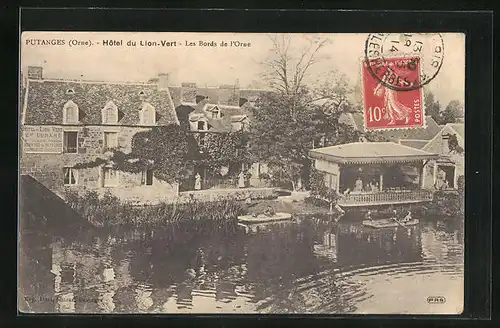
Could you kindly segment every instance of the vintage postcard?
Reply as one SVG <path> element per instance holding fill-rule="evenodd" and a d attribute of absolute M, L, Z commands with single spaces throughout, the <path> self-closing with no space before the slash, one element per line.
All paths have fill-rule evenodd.
<path fill-rule="evenodd" d="M 456 33 L 407 33 L 325 34 L 83 32 L 22 32 L 19 96 L 20 134 L 20 184 L 18 278 L 18 310 L 23 313 L 133 314 L 222 313 L 339 314 L 461 314 L 464 304 L 464 277 L 465 35 Z"/>

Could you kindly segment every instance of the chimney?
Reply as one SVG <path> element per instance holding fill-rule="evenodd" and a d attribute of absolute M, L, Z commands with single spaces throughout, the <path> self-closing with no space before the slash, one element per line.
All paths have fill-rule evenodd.
<path fill-rule="evenodd" d="M 158 87 L 160 90 L 164 90 L 168 88 L 169 84 L 169 74 L 165 73 L 161 73 L 159 74 L 158 75 Z"/>
<path fill-rule="evenodd" d="M 28 72 L 27 77 L 28 79 L 41 80 L 43 79 L 43 67 L 37 66 L 28 66 Z"/>

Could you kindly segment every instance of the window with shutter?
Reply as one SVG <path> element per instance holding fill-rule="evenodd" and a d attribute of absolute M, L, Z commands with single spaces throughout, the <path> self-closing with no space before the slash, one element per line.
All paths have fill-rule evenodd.
<path fill-rule="evenodd" d="M 64 180 L 64 185 L 77 185 L 78 179 L 78 171 L 75 169 L 71 167 L 65 167 L 63 168 Z"/>
<path fill-rule="evenodd" d="M 118 133 L 116 132 L 105 132 L 104 135 L 104 150 L 116 148 L 118 147 Z"/>
<path fill-rule="evenodd" d="M 143 180 L 142 178 L 143 185 L 153 185 L 153 170 L 151 169 L 145 169 L 147 170 L 143 171 Z"/>
<path fill-rule="evenodd" d="M 118 172 L 115 170 L 114 169 L 105 167 L 104 169 L 103 167 L 103 176 L 102 174 L 103 182 L 103 186 L 106 187 L 113 187 L 118 185 Z"/>
<path fill-rule="evenodd" d="M 77 153 L 77 148 L 78 132 L 69 131 L 65 131 L 64 133 L 63 146 L 63 152 L 66 153 Z"/>
<path fill-rule="evenodd" d="M 205 122 L 203 121 L 198 121 L 197 124 L 197 130 L 201 131 L 205 131 L 206 130 L 205 127 Z"/>

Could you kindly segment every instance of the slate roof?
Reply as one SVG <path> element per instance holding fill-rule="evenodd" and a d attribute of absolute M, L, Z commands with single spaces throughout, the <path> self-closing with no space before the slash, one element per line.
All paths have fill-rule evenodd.
<path fill-rule="evenodd" d="M 396 130 L 380 131 L 380 134 L 391 140 L 397 141 L 401 139 L 424 140 L 430 140 L 441 131 L 441 128 L 435 121 L 431 116 L 426 116 L 425 121 L 426 127 L 424 128 L 404 129 Z"/>
<path fill-rule="evenodd" d="M 310 158 L 321 159 L 336 163 L 346 164 L 383 163 L 388 163 L 405 162 L 437 158 L 440 155 L 431 153 L 392 142 L 358 142 L 314 149 L 309 151 Z"/>
<path fill-rule="evenodd" d="M 219 87 L 204 87 L 198 86 L 194 88 L 191 88 L 196 91 L 196 95 L 201 96 L 207 97 L 210 103 L 218 103 L 222 105 L 227 105 L 229 104 L 224 102 L 220 94 L 226 90 Z M 262 94 L 271 91 L 260 89 L 239 89 L 234 89 L 235 95 L 239 98 L 244 98 L 253 105 Z M 177 107 L 183 104 L 186 104 L 185 99 L 182 99 L 182 86 L 169 86 L 170 92 L 176 108 Z"/>
<path fill-rule="evenodd" d="M 171 86 L 168 87 L 172 99 L 176 108 L 181 105 L 181 87 Z"/>
<path fill-rule="evenodd" d="M 364 132 L 364 126 L 363 115 L 360 113 L 354 112 L 356 113 L 347 112 L 343 113 L 339 116 L 339 122 L 342 123 L 352 126 L 354 130 Z"/>
<path fill-rule="evenodd" d="M 40 125 L 47 124 L 63 124 L 63 106 L 71 99 L 79 108 L 81 124 L 96 125 L 101 125 L 102 116 L 101 111 L 111 99 L 118 108 L 119 114 L 118 125 L 140 125 L 139 112 L 145 102 L 152 105 L 156 111 L 157 125 L 165 125 L 178 123 L 177 117 L 169 89 L 159 90 L 156 84 L 136 84 L 108 82 L 73 81 L 67 80 L 29 80 L 27 92 L 28 92 L 24 124 Z M 71 89 L 74 93 L 67 93 Z"/>
<path fill-rule="evenodd" d="M 252 108 L 256 107 L 256 103 L 261 95 L 271 91 L 260 89 L 242 89 L 238 88 L 234 89 L 238 98 L 243 98 L 247 100 L 242 106 L 231 105 L 224 101 L 223 94 L 228 88 L 212 87 L 195 87 L 194 84 L 184 83 L 183 86 L 170 86 L 169 90 L 176 108 L 177 116 L 182 120 L 198 120 L 200 114 L 204 115 L 210 126 L 209 131 L 220 133 L 233 131 L 233 127 L 232 123 L 243 121 L 246 116 L 251 121 Z M 205 96 L 206 98 L 197 103 L 193 101 L 187 101 L 182 97 L 183 87 L 196 90 L 196 96 Z M 215 106 L 219 106 L 223 117 L 217 119 L 213 119 L 208 111 Z"/>
<path fill-rule="evenodd" d="M 399 143 L 403 145 L 418 149 L 421 149 L 430 141 L 426 140 L 406 140 L 402 139 Z"/>
<path fill-rule="evenodd" d="M 190 114 L 190 116 L 198 114 L 199 115 L 204 115 L 208 122 L 210 126 L 209 131 L 212 132 L 222 133 L 229 132 L 234 132 L 232 124 L 234 122 L 238 122 L 242 121 L 245 117 L 249 117 L 250 114 L 248 110 L 245 106 L 240 107 L 238 106 L 230 106 L 218 104 L 214 104 L 206 102 L 204 102 L 197 105 L 195 110 Z M 214 119 L 208 114 L 216 105 L 219 108 L 222 114 L 222 118 Z"/>
<path fill-rule="evenodd" d="M 392 141 L 398 142 L 406 139 L 415 140 L 430 140 L 441 131 L 442 127 L 438 125 L 434 119 L 430 116 L 426 116 L 425 119 L 426 127 L 424 128 L 389 130 L 384 131 L 382 130 L 375 131 L 380 135 Z M 339 121 L 350 125 L 357 131 L 365 132 L 364 125 L 364 118 L 362 113 L 356 112 L 351 113 L 344 113 L 340 116 Z"/>
<path fill-rule="evenodd" d="M 464 141 L 465 139 L 465 127 L 464 123 L 448 123 L 447 125 L 449 126 L 461 136 Z"/>

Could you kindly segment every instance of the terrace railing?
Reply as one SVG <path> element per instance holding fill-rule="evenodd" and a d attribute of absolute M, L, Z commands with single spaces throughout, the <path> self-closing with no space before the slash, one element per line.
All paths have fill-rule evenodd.
<path fill-rule="evenodd" d="M 402 190 L 398 191 L 390 191 L 358 193 L 353 193 L 346 195 L 341 195 L 337 202 L 341 206 L 353 206 L 374 205 L 393 204 L 414 203 L 431 201 L 433 199 L 433 195 L 432 191 L 426 190 Z"/>

